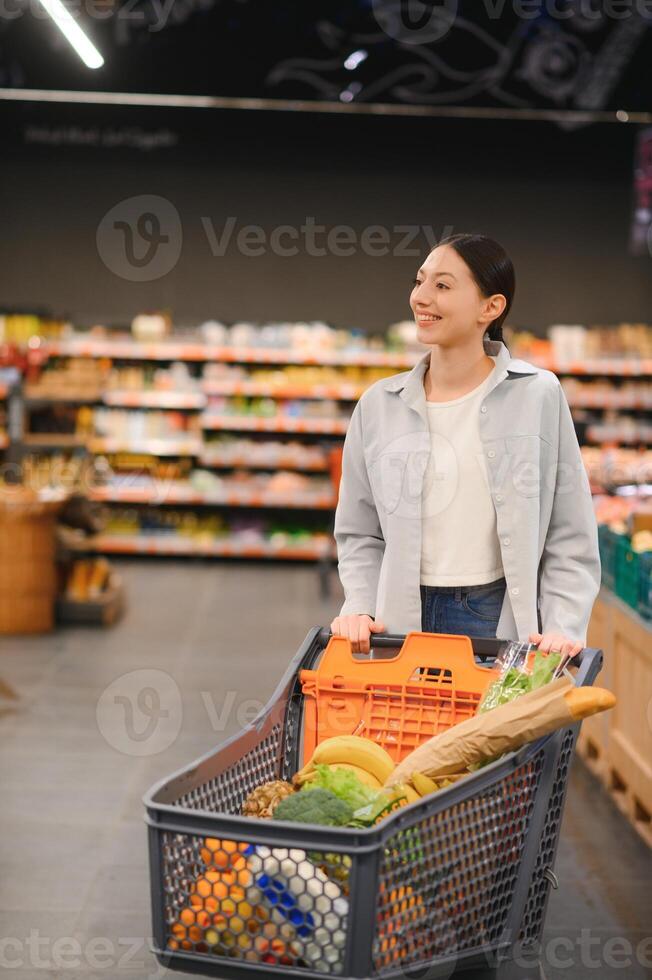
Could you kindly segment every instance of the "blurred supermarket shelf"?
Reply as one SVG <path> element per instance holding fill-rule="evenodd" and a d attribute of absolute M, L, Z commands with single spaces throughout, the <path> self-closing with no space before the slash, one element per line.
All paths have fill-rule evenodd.
<path fill-rule="evenodd" d="M 213 540 L 187 537 L 174 534 L 129 535 L 105 534 L 88 539 L 78 547 L 80 551 L 95 553 L 133 555 L 179 556 L 267 559 L 315 561 L 332 554 L 332 546 L 328 540 L 319 539 L 299 545 L 277 545 L 267 542 L 253 544 L 227 538 Z"/>
<path fill-rule="evenodd" d="M 319 418 L 283 416 L 264 417 L 229 415 L 214 415 L 207 413 L 201 417 L 201 425 L 204 430 L 237 430 L 248 431 L 302 433 L 333 435 L 345 435 L 348 427 L 348 419 Z"/>
<path fill-rule="evenodd" d="M 227 488 L 223 492 L 201 493 L 190 486 L 179 483 L 166 485 L 165 481 L 159 481 L 149 487 L 128 486 L 120 487 L 95 487 L 89 491 L 90 498 L 101 502 L 124 503 L 162 504 L 177 505 L 181 504 L 224 507 L 234 507 L 312 509 L 334 510 L 336 502 L 332 490 L 317 492 L 295 492 L 281 491 L 275 492 L 244 488 Z"/>

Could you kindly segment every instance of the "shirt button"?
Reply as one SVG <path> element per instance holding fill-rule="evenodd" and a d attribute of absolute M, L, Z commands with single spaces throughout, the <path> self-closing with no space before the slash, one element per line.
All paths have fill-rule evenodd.
<path fill-rule="evenodd" d="M 484 404 L 481 408 L 481 412 L 484 413 L 488 412 L 487 411 L 487 408 Z"/>
<path fill-rule="evenodd" d="M 512 540 L 508 537 L 505 537 L 503 540 L 504 545 L 510 545 L 511 541 Z"/>
<path fill-rule="evenodd" d="M 519 595 L 520 593 L 520 589 L 517 587 L 511 589 L 511 593 L 514 595 Z"/>
<path fill-rule="evenodd" d="M 497 494 L 495 498 L 497 502 L 501 502 L 503 501 L 503 497 L 501 494 Z"/>
<path fill-rule="evenodd" d="M 488 457 L 490 458 L 494 458 L 496 454 L 495 455 L 495 451 L 491 450 L 488 453 Z"/>

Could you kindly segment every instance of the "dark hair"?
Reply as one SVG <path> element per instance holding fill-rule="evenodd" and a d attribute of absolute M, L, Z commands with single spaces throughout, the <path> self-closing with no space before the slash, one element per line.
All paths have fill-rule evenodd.
<path fill-rule="evenodd" d="M 504 295 L 507 301 L 505 309 L 501 315 L 492 321 L 488 329 L 489 339 L 503 341 L 502 330 L 503 324 L 511 307 L 515 291 L 515 274 L 512 261 L 499 243 L 489 237 L 479 234 L 461 233 L 442 239 L 435 247 L 446 245 L 452 247 L 467 264 L 478 287 L 483 295 L 487 297 L 497 293 Z"/>

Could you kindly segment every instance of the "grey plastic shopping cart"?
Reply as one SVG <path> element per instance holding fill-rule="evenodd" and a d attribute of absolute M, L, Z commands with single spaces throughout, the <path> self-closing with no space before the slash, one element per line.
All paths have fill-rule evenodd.
<path fill-rule="evenodd" d="M 568 773 L 579 725 L 559 731 L 506 756 L 456 784 L 393 813 L 371 828 L 361 829 L 292 824 L 240 816 L 242 802 L 252 790 L 268 781 L 288 778 L 299 768 L 306 709 L 300 674 L 316 667 L 331 636 L 326 629 L 312 628 L 267 705 L 252 724 L 197 761 L 152 788 L 145 797 L 149 838 L 154 950 L 157 960 L 171 969 L 239 980 L 274 976 L 365 978 L 497 977 L 521 980 L 540 977 L 539 951 L 557 847 Z M 591 685 L 602 666 L 602 651 L 586 648 L 575 659 L 577 685 Z M 371 659 L 397 655 L 405 636 L 374 636 Z M 503 642 L 471 638 L 476 663 L 491 665 Z"/>

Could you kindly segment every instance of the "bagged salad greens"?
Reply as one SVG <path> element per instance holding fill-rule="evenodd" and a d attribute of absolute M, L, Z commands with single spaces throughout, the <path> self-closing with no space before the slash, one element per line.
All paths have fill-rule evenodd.
<path fill-rule="evenodd" d="M 561 661 L 561 654 L 553 652 L 545 653 L 530 644 L 518 642 L 510 642 L 496 660 L 494 667 L 500 671 L 500 677 L 489 686 L 478 708 L 478 713 L 482 713 L 509 702 L 522 695 L 538 689 L 551 681 Z"/>

